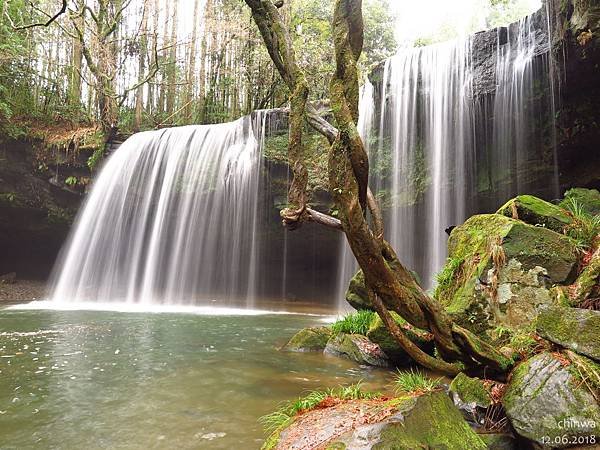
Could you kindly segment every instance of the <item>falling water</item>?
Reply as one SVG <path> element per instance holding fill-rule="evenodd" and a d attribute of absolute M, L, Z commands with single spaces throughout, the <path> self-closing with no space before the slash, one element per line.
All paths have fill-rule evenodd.
<path fill-rule="evenodd" d="M 258 221 L 257 204 L 261 187 L 259 172 L 265 113 L 260 112 L 232 123 L 206 126 L 191 126 L 140 133 L 131 137 L 109 158 L 95 182 L 91 193 L 74 226 L 74 231 L 57 267 L 51 299 L 58 301 L 104 301 L 149 304 L 192 304 L 216 298 L 239 299 L 251 305 L 255 294 L 258 253 L 257 232 Z"/>
<path fill-rule="evenodd" d="M 384 209 L 387 236 L 407 266 L 417 272 L 424 286 L 431 287 L 446 258 L 447 229 L 463 222 L 469 215 L 479 212 L 491 212 L 517 193 L 534 193 L 551 197 L 554 193 L 548 182 L 556 173 L 553 142 L 554 116 L 548 30 L 545 11 L 541 11 L 510 26 L 467 38 L 421 48 L 404 49 L 387 61 L 377 74 L 381 79 L 374 88 L 368 85 L 362 90 L 360 130 L 371 157 L 371 187 L 377 194 Z M 352 256 L 345 245 L 342 249 L 338 283 L 338 298 L 343 299 L 348 282 L 356 267 Z M 480 87 L 486 83 L 486 65 L 491 52 L 492 60 L 487 89 Z M 491 47 L 481 52 L 481 41 L 487 36 L 493 38 Z"/>

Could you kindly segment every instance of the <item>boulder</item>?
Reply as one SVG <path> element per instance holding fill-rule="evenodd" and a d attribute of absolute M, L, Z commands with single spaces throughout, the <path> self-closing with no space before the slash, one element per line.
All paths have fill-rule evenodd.
<path fill-rule="evenodd" d="M 459 408 L 464 409 L 460 406 L 466 405 L 468 409 L 473 410 L 477 407 L 482 408 L 488 408 L 492 402 L 491 396 L 481 380 L 477 378 L 472 378 L 460 372 L 453 380 L 449 387 L 449 391 L 453 398 L 454 402 Z"/>
<path fill-rule="evenodd" d="M 474 450 L 487 448 L 486 444 L 470 427 L 445 393 L 441 392 L 437 392 L 415 398 L 407 398 L 397 404 L 395 413 L 382 422 L 357 427 L 342 434 L 331 443 L 327 448 L 343 448 L 347 449 L 370 448 L 378 450 L 430 448 L 435 449 L 467 449 Z"/>
<path fill-rule="evenodd" d="M 578 255 L 574 242 L 568 237 L 543 227 L 538 227 L 498 214 L 475 215 L 452 231 L 449 241 L 449 256 L 447 264 L 438 277 L 438 285 L 434 294 L 458 324 L 480 334 L 501 324 L 510 327 L 517 327 L 529 323 L 535 318 L 540 307 L 551 305 L 553 301 L 549 291 L 553 284 L 571 284 L 576 274 Z"/>
<path fill-rule="evenodd" d="M 290 340 L 282 349 L 284 351 L 297 352 L 318 351 L 322 351 L 326 348 L 327 343 L 331 336 L 331 330 L 327 327 L 314 327 L 312 328 L 306 328 L 301 330 L 293 336 Z"/>
<path fill-rule="evenodd" d="M 405 366 L 412 363 L 412 359 L 408 355 L 399 345 L 388 330 L 379 316 L 376 316 L 371 325 L 367 334 L 368 339 L 372 342 L 378 345 L 394 364 L 398 366 Z M 422 350 L 429 354 L 433 354 L 434 346 L 432 335 L 425 331 L 413 327 L 395 313 L 390 312 L 407 337 Z"/>
<path fill-rule="evenodd" d="M 536 325 L 537 331 L 541 336 L 561 346 L 600 361 L 600 311 L 555 306 L 547 308 L 541 311 L 538 317 Z"/>
<path fill-rule="evenodd" d="M 521 195 L 509 201 L 497 211 L 497 213 L 514 219 L 518 219 L 531 225 L 542 226 L 559 233 L 563 233 L 565 227 L 571 224 L 573 219 L 565 210 L 560 207 L 531 195 Z"/>
<path fill-rule="evenodd" d="M 479 437 L 483 440 L 487 447 L 487 450 L 518 450 L 517 442 L 514 437 L 508 434 L 498 434 L 492 433 L 490 434 L 479 434 Z"/>
<path fill-rule="evenodd" d="M 575 440 L 598 435 L 600 424 L 600 407 L 592 394 L 582 382 L 575 378 L 569 367 L 551 353 L 541 353 L 519 365 L 513 372 L 502 402 L 507 415 L 515 431 L 520 435 L 546 448 L 561 448 L 569 446 Z"/>
<path fill-rule="evenodd" d="M 576 201 L 582 208 L 585 212 L 591 215 L 600 215 L 600 192 L 594 189 L 574 188 L 567 191 L 563 201 L 558 205 L 564 208 L 569 207 L 572 201 Z"/>
<path fill-rule="evenodd" d="M 368 292 L 365 286 L 365 281 L 363 272 L 360 269 L 353 277 L 350 282 L 345 297 L 347 302 L 356 310 L 370 310 L 374 311 L 374 309 L 370 302 L 368 295 Z"/>
<path fill-rule="evenodd" d="M 349 359 L 360 364 L 383 367 L 388 367 L 390 364 L 389 359 L 379 346 L 371 341 L 364 335 L 339 333 L 331 338 L 327 343 L 325 349 L 325 353 Z"/>

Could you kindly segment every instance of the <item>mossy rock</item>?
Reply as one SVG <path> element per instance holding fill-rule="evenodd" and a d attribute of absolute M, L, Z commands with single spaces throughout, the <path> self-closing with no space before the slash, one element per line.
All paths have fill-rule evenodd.
<path fill-rule="evenodd" d="M 462 373 L 460 373 L 454 378 L 449 387 L 449 391 L 452 395 L 455 402 L 460 408 L 460 404 L 466 404 L 473 407 L 488 408 L 492 402 L 491 396 L 481 380 L 477 378 L 472 378 Z"/>
<path fill-rule="evenodd" d="M 345 297 L 346 301 L 356 310 L 368 310 L 375 311 L 369 299 L 367 290 L 365 284 L 365 279 L 362 270 L 360 270 L 351 278 Z"/>
<path fill-rule="evenodd" d="M 475 215 L 452 231 L 449 241 L 449 255 L 448 262 L 438 278 L 438 285 L 434 295 L 459 324 L 480 334 L 500 324 L 516 327 L 526 324 L 535 318 L 538 308 L 553 303 L 549 291 L 553 284 L 571 284 L 576 273 L 578 254 L 574 243 L 570 238 L 546 228 L 538 227 L 498 214 Z"/>
<path fill-rule="evenodd" d="M 566 307 L 560 307 L 556 306 L 542 310 L 538 317 L 536 325 L 537 331 L 541 336 L 561 346 L 600 361 L 600 311 L 596 311 Z"/>
<path fill-rule="evenodd" d="M 378 345 L 372 342 L 364 335 L 339 333 L 331 338 L 327 343 L 324 352 L 332 355 L 346 358 L 363 365 L 368 365 L 382 367 L 387 367 L 390 365 L 388 357 Z"/>
<path fill-rule="evenodd" d="M 576 201 L 582 208 L 585 212 L 593 216 L 600 214 L 600 192 L 594 189 L 574 188 L 567 191 L 563 201 L 558 205 L 567 209 L 572 201 Z"/>
<path fill-rule="evenodd" d="M 367 336 L 369 340 L 379 345 L 383 351 L 396 366 L 405 366 L 412 363 L 412 359 L 408 355 L 399 345 L 393 337 L 379 316 L 376 316 L 370 326 Z M 407 337 L 422 350 L 429 354 L 433 354 L 434 344 L 430 334 L 422 330 L 410 326 L 407 322 L 394 312 L 390 312 Z"/>
<path fill-rule="evenodd" d="M 331 335 L 331 330 L 327 327 L 315 327 L 313 328 L 306 328 L 301 330 L 293 336 L 290 340 L 282 349 L 284 351 L 297 352 L 320 351 L 324 350 Z"/>
<path fill-rule="evenodd" d="M 567 447 L 562 442 L 563 437 L 569 440 L 591 436 L 597 436 L 600 422 L 600 407 L 592 394 L 583 383 L 576 379 L 565 363 L 549 353 L 541 353 L 519 365 L 513 372 L 502 402 L 507 415 L 514 429 L 518 434 L 543 446 L 551 441 L 553 447 Z"/>
<path fill-rule="evenodd" d="M 496 212 L 496 213 L 509 217 L 520 220 L 531 225 L 542 226 L 559 233 L 563 233 L 565 227 L 571 224 L 573 220 L 571 216 L 562 208 L 531 195 L 521 195 L 509 201 Z"/>
<path fill-rule="evenodd" d="M 506 434 L 498 434 L 492 433 L 490 434 L 479 434 L 479 437 L 483 440 L 487 447 L 487 450 L 518 450 L 517 442 L 513 436 Z"/>
<path fill-rule="evenodd" d="M 370 448 L 374 450 L 404 450 L 425 448 L 436 449 L 459 449 L 482 450 L 487 448 L 486 444 L 470 427 L 447 395 L 442 392 L 436 392 L 415 398 L 407 398 L 403 401 L 398 402 L 396 413 L 383 422 L 359 427 L 343 434 L 329 445 L 345 445 L 345 447 L 331 447 L 334 448 Z"/>
<path fill-rule="evenodd" d="M 365 279 L 362 270 L 359 270 L 352 278 L 349 283 L 349 286 L 346 292 L 345 297 L 346 301 L 355 309 L 359 311 L 362 310 L 368 310 L 375 311 L 375 310 L 370 301 L 368 296 L 368 292 L 365 285 Z M 410 271 L 416 282 L 420 284 L 420 280 L 418 275 L 415 271 Z"/>

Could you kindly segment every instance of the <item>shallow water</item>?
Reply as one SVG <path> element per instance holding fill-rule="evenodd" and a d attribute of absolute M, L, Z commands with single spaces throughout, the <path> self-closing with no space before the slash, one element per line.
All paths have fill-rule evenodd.
<path fill-rule="evenodd" d="M 295 354 L 280 352 L 276 350 L 299 328 L 323 323 L 323 317 L 297 315 L 213 316 L 182 314 L 156 314 L 90 311 L 22 311 L 0 310 L 0 449 L 48 448 L 69 449 L 161 448 L 246 449 L 259 448 L 264 437 L 258 418 L 274 409 L 281 401 L 295 397 L 308 390 L 364 381 L 367 388 L 382 390 L 390 381 L 390 372 L 357 366 L 339 358 L 317 354 Z"/>

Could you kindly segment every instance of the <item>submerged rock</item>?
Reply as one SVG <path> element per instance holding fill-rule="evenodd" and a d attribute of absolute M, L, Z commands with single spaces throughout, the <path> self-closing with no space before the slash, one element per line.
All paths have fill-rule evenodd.
<path fill-rule="evenodd" d="M 592 394 L 572 373 L 561 361 L 549 353 L 542 353 L 521 364 L 514 370 L 502 403 L 513 427 L 518 434 L 548 448 L 556 447 L 561 448 L 566 447 L 575 439 L 598 435 L 600 424 L 600 407 Z"/>
<path fill-rule="evenodd" d="M 594 189 L 574 188 L 567 191 L 563 200 L 560 204 L 561 207 L 568 207 L 573 202 L 577 202 L 585 212 L 591 215 L 600 215 L 600 192 Z"/>
<path fill-rule="evenodd" d="M 325 349 L 325 353 L 347 358 L 360 364 L 363 364 L 382 367 L 388 367 L 390 364 L 389 359 L 380 346 L 372 342 L 364 335 L 339 333 L 331 338 L 327 343 Z"/>
<path fill-rule="evenodd" d="M 498 214 L 486 214 L 471 217 L 462 225 L 454 229 L 449 240 L 449 260 L 439 276 L 435 296 L 459 324 L 478 333 L 482 333 L 500 324 L 512 327 L 517 327 L 528 323 L 535 318 L 540 307 L 551 305 L 553 301 L 549 291 L 553 284 L 569 284 L 574 279 L 578 258 L 576 247 L 570 238 L 543 227 L 538 227 Z"/>
<path fill-rule="evenodd" d="M 579 353 L 600 361 L 600 311 L 596 311 L 566 307 L 551 307 L 542 311 L 539 315 L 536 326 L 538 333 L 543 337 L 555 343 Z"/>
<path fill-rule="evenodd" d="M 376 316 L 371 325 L 367 334 L 368 339 L 372 342 L 379 345 L 383 351 L 396 366 L 404 366 L 412 363 L 412 358 L 404 351 L 393 337 L 379 316 Z M 407 337 L 422 350 L 429 354 L 433 354 L 434 344 L 431 334 L 413 327 L 409 325 L 406 321 L 392 311 L 392 315 Z"/>
<path fill-rule="evenodd" d="M 296 352 L 319 351 L 324 350 L 331 335 L 331 330 L 327 327 L 314 327 L 312 328 L 306 328 L 301 330 L 293 336 L 290 340 L 282 349 L 284 351 Z"/>
<path fill-rule="evenodd" d="M 497 213 L 514 219 L 518 219 L 528 224 L 542 226 L 557 232 L 563 233 L 565 227 L 572 223 L 572 217 L 562 208 L 531 195 L 521 195 L 509 201 L 497 211 Z"/>

